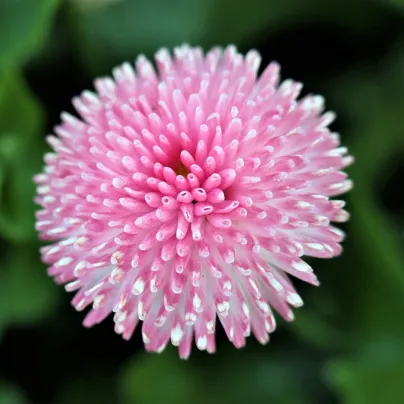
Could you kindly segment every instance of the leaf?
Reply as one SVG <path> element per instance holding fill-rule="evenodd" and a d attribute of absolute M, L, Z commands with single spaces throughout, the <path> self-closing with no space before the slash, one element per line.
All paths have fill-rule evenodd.
<path fill-rule="evenodd" d="M 26 402 L 24 398 L 24 396 L 20 389 L 19 390 L 16 386 L 12 385 L 7 382 L 3 381 L 0 380 L 0 403 L 3 404 L 22 404 Z"/>
<path fill-rule="evenodd" d="M 117 402 L 114 389 L 114 383 L 111 383 L 110 378 L 98 376 L 98 369 L 93 369 L 87 370 L 87 368 L 85 374 L 81 374 L 81 377 L 66 383 L 58 393 L 57 398 L 54 402 L 58 404 L 68 404 L 75 403 L 77 404 L 86 403 L 109 404 Z"/>
<path fill-rule="evenodd" d="M 368 333 L 383 335 L 387 333 L 404 333 L 404 325 L 398 319 L 404 309 L 404 257 L 402 236 L 384 211 L 374 192 L 375 184 L 383 179 L 380 175 L 383 166 L 390 164 L 396 154 L 401 151 L 404 156 L 404 131 L 402 125 L 402 113 L 404 106 L 402 95 L 404 88 L 404 58 L 393 54 L 390 64 L 391 68 L 385 69 L 386 62 L 380 66 L 365 69 L 342 81 L 334 83 L 334 93 L 341 107 L 340 112 L 344 111 L 351 121 L 350 129 L 351 133 L 350 151 L 356 158 L 356 163 L 348 170 L 355 183 L 354 189 L 349 195 L 349 203 L 351 218 L 348 236 L 350 243 L 355 243 L 356 251 L 361 251 L 359 259 L 362 265 L 354 269 L 347 265 L 339 276 L 351 278 L 350 284 L 354 289 L 355 299 L 352 303 L 352 316 L 355 320 L 353 325 L 357 338 L 367 338 Z"/>
<path fill-rule="evenodd" d="M 48 316 L 57 308 L 57 302 L 58 290 L 46 273 L 45 266 L 40 262 L 38 249 L 36 244 L 32 245 L 28 244 L 16 246 L 9 245 L 5 252 L 1 262 L 0 283 L 0 323 L 7 325 L 25 325 L 39 321 Z"/>
<path fill-rule="evenodd" d="M 5 238 L 17 242 L 23 242 L 37 237 L 34 228 L 34 212 L 36 208 L 33 200 L 35 192 L 35 186 L 32 180 L 33 175 L 41 170 L 43 153 L 47 150 L 42 137 L 38 137 L 41 131 L 43 116 L 40 108 L 36 101 L 30 93 L 20 75 L 16 73 L 8 73 L 0 77 L 0 128 L 0 232 Z"/>
<path fill-rule="evenodd" d="M 171 347 L 159 355 L 153 354 L 144 354 L 138 359 L 130 361 L 124 368 L 119 379 L 120 383 L 120 389 L 123 399 L 123 403 L 135 403 L 139 404 L 158 403 L 173 404 L 191 402 L 197 404 L 207 402 L 204 393 L 202 382 L 192 364 L 179 359 L 175 349 Z"/>
<path fill-rule="evenodd" d="M 294 332 L 318 348 L 326 349 L 326 350 L 340 346 L 344 335 L 340 329 L 330 322 L 327 322 L 316 309 L 314 305 L 313 309 L 306 307 L 298 312 L 296 315 L 296 320 L 288 325 Z M 320 297 L 317 301 L 321 301 Z"/>
<path fill-rule="evenodd" d="M 39 105 L 30 91 L 27 85 L 20 74 L 13 69 L 0 75 L 0 111 L 1 115 L 0 126 L 0 139 L 3 133 L 7 132 L 19 134 L 28 139 L 37 133 L 43 119 L 42 112 Z M 4 154 L 3 146 L 0 153 Z"/>
<path fill-rule="evenodd" d="M 120 0 L 83 12 L 81 7 L 71 8 L 70 20 L 75 36 L 76 45 L 85 67 L 93 74 L 107 74 L 113 66 L 126 60 L 131 61 L 140 53 L 146 53 L 149 57 L 161 47 L 175 47 L 185 42 L 207 48 L 216 45 L 226 46 L 230 42 L 242 46 L 247 45 L 254 36 L 260 36 L 264 30 L 268 34 L 290 27 L 297 23 L 301 24 L 313 20 L 340 24 L 346 29 L 355 29 L 359 26 L 368 27 L 361 21 L 375 18 L 376 13 L 356 1 L 343 1 L 344 7 L 341 7 L 341 0 L 333 0 L 326 2 L 319 0 L 308 0 L 304 2 L 297 0 L 282 1 L 278 0 L 251 0 L 247 2 L 243 0 L 173 0 L 169 2 L 162 0 Z"/>
<path fill-rule="evenodd" d="M 320 288 L 303 297 L 306 306 L 296 312 L 296 321 L 287 326 L 312 345 L 328 351 L 350 352 L 363 345 L 370 335 L 382 337 L 386 336 L 404 335 L 404 324 L 399 319 L 404 308 L 404 243 L 400 232 L 384 210 L 375 192 L 376 185 L 384 180 L 384 168 L 395 162 L 394 158 L 401 150 L 404 157 L 404 132 L 402 125 L 404 78 L 404 59 L 394 54 L 391 59 L 383 62 L 378 66 L 357 69 L 349 75 L 329 82 L 328 92 L 333 106 L 339 117 L 337 123 L 345 121 L 346 130 L 341 133 L 342 146 L 346 146 L 357 161 L 347 170 L 354 183 L 354 189 L 340 198 L 348 201 L 347 208 L 352 217 L 346 226 L 347 238 L 343 244 L 344 252 L 340 257 L 327 261 L 316 260 L 315 267 L 322 284 Z"/>
<path fill-rule="evenodd" d="M 197 42 L 205 20 L 208 7 L 204 0 L 173 0 L 169 2 L 161 0 L 140 1 L 136 0 L 132 1 L 122 0 L 122 1 L 97 9 L 92 12 L 83 13 L 72 9 L 70 20 L 76 34 L 76 44 L 85 62 L 85 66 L 98 74 L 109 70 L 111 61 L 117 63 L 133 59 L 138 52 L 148 52 L 160 46 L 162 42 L 171 47 L 185 41 Z M 104 52 L 107 47 L 109 52 Z"/>
<path fill-rule="evenodd" d="M 265 347 L 254 345 L 250 339 L 248 346 L 242 350 L 234 352 L 233 347 L 227 348 L 225 352 L 218 354 L 210 360 L 210 369 L 205 371 L 201 377 L 209 388 L 212 396 L 220 403 L 232 403 L 236 402 L 253 404 L 267 402 L 273 402 L 278 404 L 311 403 L 313 399 L 308 396 L 306 387 L 311 383 L 307 375 L 312 375 L 312 364 L 303 357 L 293 344 L 285 348 L 278 344 Z"/>
<path fill-rule="evenodd" d="M 121 0 L 70 0 L 78 9 L 84 12 L 88 12 L 100 8 L 104 7 L 116 2 L 123 1 Z"/>
<path fill-rule="evenodd" d="M 2 0 L 0 3 L 0 70 L 20 65 L 26 62 L 28 58 L 40 49 L 50 28 L 52 17 L 58 4 L 58 0 Z"/>
<path fill-rule="evenodd" d="M 307 396 L 306 388 L 312 376 L 312 364 L 293 351 L 293 347 L 288 347 L 288 351 L 271 352 L 265 347 L 255 345 L 242 350 L 236 350 L 231 346 L 223 352 L 204 358 L 197 352 L 193 353 L 188 361 L 179 359 L 175 348 L 169 347 L 160 355 L 146 354 L 135 360 L 130 361 L 124 368 L 119 380 L 125 404 L 135 402 L 140 404 L 153 403 L 198 403 L 226 404 L 247 402 L 252 404 L 266 402 L 275 402 L 280 404 L 309 403 L 313 401 Z M 306 376 L 301 376 L 302 368 L 305 368 Z M 156 389 L 156 380 L 159 385 Z"/>
<path fill-rule="evenodd" d="M 374 1 L 378 1 L 385 5 L 398 9 L 398 11 L 404 11 L 404 0 L 376 0 Z"/>
<path fill-rule="evenodd" d="M 354 357 L 350 359 L 334 360 L 328 367 L 326 374 L 330 384 L 339 392 L 344 404 L 372 404 L 389 403 L 393 404 L 402 402 L 403 392 L 404 368 L 404 354 L 402 342 L 390 341 L 384 340 L 373 344 L 369 344 Z"/>
<path fill-rule="evenodd" d="M 14 154 L 15 161 L 11 164 L 7 165 L 4 171 L 5 178 L 3 180 L 2 188 L 2 193 L 0 201 L 0 233 L 6 238 L 15 242 L 24 242 L 36 238 L 34 213 L 36 209 L 34 202 L 35 186 L 32 180 L 33 175 L 41 170 L 42 162 L 42 156 L 46 150 L 43 144 L 31 142 L 20 146 L 18 152 Z"/>
<path fill-rule="evenodd" d="M 325 2 L 321 0 L 308 0 L 304 1 L 296 0 L 283 1 L 279 0 L 251 0 L 247 2 L 243 0 L 224 0 L 218 1 L 212 0 L 209 20 L 204 23 L 208 23 L 208 29 L 205 34 L 209 44 L 217 42 L 222 45 L 234 42 L 243 45 L 249 44 L 254 37 L 260 37 L 264 32 L 268 35 L 281 32 L 286 29 L 292 28 L 312 22 L 326 22 L 336 25 L 340 25 L 346 30 L 367 29 L 367 25 L 377 16 L 370 6 L 357 1 L 332 0 Z"/>

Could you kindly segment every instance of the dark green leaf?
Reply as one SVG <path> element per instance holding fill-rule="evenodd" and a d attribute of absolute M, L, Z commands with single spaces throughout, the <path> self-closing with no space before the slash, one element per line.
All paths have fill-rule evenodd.
<path fill-rule="evenodd" d="M 179 360 L 176 350 L 170 347 L 160 355 L 145 355 L 138 359 L 128 363 L 121 376 L 121 391 L 125 399 L 124 403 L 183 403 L 222 403 L 226 404 L 247 402 L 253 404 L 272 402 L 282 404 L 307 403 L 311 402 L 307 395 L 306 387 L 310 380 L 310 376 L 300 374 L 302 366 L 306 366 L 305 359 L 294 353 L 274 353 L 270 354 L 266 347 L 259 347 L 255 350 L 250 348 L 235 351 L 233 347 L 217 354 L 204 359 L 197 353 L 193 353 L 188 361 Z M 311 363 L 308 367 L 311 373 Z"/>
<path fill-rule="evenodd" d="M 7 382 L 0 381 L 0 404 L 22 404 L 26 402 L 26 401 L 23 394 L 20 389 L 19 389 L 15 386 L 11 385 Z"/>
<path fill-rule="evenodd" d="M 123 399 L 123 403 L 135 403 L 139 404 L 160 403 L 173 404 L 191 402 L 197 404 L 207 402 L 204 393 L 203 381 L 199 378 L 195 368 L 193 368 L 192 364 L 179 359 L 175 349 L 171 348 L 166 350 L 160 355 L 152 354 L 145 354 L 141 357 L 128 363 L 124 368 L 120 378 L 120 388 Z"/>
<path fill-rule="evenodd" d="M 249 339 L 249 345 L 242 350 L 234 352 L 232 347 L 228 347 L 225 352 L 220 352 L 214 357 L 209 359 L 206 369 L 201 373 L 201 377 L 209 388 L 211 399 L 216 399 L 218 403 L 230 404 L 235 402 L 256 404 L 273 402 L 281 404 L 310 403 L 311 401 L 307 394 L 306 386 L 309 381 L 311 370 L 311 364 L 306 362 L 306 358 L 302 358 L 298 353 L 294 345 L 286 349 L 277 343 L 273 342 L 277 346 L 254 346 L 254 342 Z M 306 368 L 306 375 L 301 374 L 302 368 Z"/>
<path fill-rule="evenodd" d="M 112 383 L 110 378 L 97 376 L 97 369 L 86 370 L 86 373 L 81 375 L 81 377 L 65 384 L 60 392 L 58 392 L 55 402 L 58 404 L 83 404 L 87 403 L 108 404 L 115 403 L 117 402 L 114 389 L 115 385 Z"/>
<path fill-rule="evenodd" d="M 0 274 L 0 322 L 7 325 L 12 324 L 29 324 L 40 320 L 51 314 L 56 309 L 58 290 L 51 279 L 47 276 L 45 266 L 40 263 L 37 245 L 33 245 L 25 245 L 15 246 L 9 245 L 2 259 L 1 264 L 2 270 Z"/>
<path fill-rule="evenodd" d="M 17 74 L 3 74 L 0 78 L 0 129 L 0 232 L 5 238 L 15 241 L 25 241 L 36 237 L 34 226 L 34 212 L 36 208 L 33 201 L 35 188 L 32 178 L 42 167 L 43 155 L 46 149 L 41 133 L 42 119 L 42 112 L 39 106 L 30 93 L 21 77 Z"/>
<path fill-rule="evenodd" d="M 339 391 L 344 404 L 377 404 L 384 403 L 399 404 L 402 400 L 403 395 L 404 365 L 404 353 L 402 341 L 380 341 L 374 345 L 367 344 L 353 359 L 336 360 L 330 363 L 327 371 L 327 375 L 330 383 L 335 389 Z"/>
<path fill-rule="evenodd" d="M 59 0 L 2 0 L 0 3 L 0 70 L 19 65 L 23 63 L 41 47 L 52 22 L 52 18 Z"/>
<path fill-rule="evenodd" d="M 362 26 L 363 20 L 374 19 L 376 14 L 360 2 L 345 0 L 343 8 L 340 0 L 333 0 L 326 2 L 319 0 L 293 0 L 285 1 L 251 0 L 247 2 L 243 0 L 173 0 L 169 2 L 162 0 L 121 0 L 108 2 L 104 6 L 94 7 L 84 12 L 81 6 L 72 11 L 70 19 L 76 35 L 76 44 L 87 68 L 94 74 L 106 74 L 113 66 L 126 60 L 132 61 L 139 53 L 153 54 L 158 48 L 165 46 L 171 48 L 185 42 L 204 47 L 234 43 L 240 46 L 246 45 L 255 36 L 259 36 L 264 29 L 267 33 L 275 32 L 298 23 L 303 23 L 314 20 L 344 25 L 344 29 L 356 29 Z"/>
<path fill-rule="evenodd" d="M 344 252 L 342 256 L 327 262 L 317 260 L 314 264 L 323 286 L 304 297 L 305 307 L 296 312 L 296 321 L 289 327 L 315 346 L 330 350 L 351 350 L 361 346 L 368 336 L 404 335 L 404 324 L 397 320 L 404 309 L 404 241 L 400 232 L 384 210 L 375 192 L 378 183 L 385 181 L 383 168 L 389 165 L 401 150 L 404 157 L 404 134 L 401 122 L 404 105 L 402 94 L 404 90 L 404 63 L 400 63 L 401 58 L 394 54 L 391 64 L 384 62 L 377 66 L 362 68 L 351 75 L 330 83 L 330 93 L 333 106 L 341 120 L 347 122 L 346 129 L 341 135 L 342 145 L 347 147 L 356 160 L 354 165 L 347 170 L 354 181 L 354 189 L 340 199 L 347 199 L 351 218 L 347 226 L 347 239 L 343 242 Z"/>
<path fill-rule="evenodd" d="M 343 82 L 335 83 L 335 93 L 341 106 L 341 112 L 345 111 L 351 120 L 350 152 L 356 157 L 356 161 L 349 171 L 355 183 L 355 188 L 349 196 L 349 204 L 351 212 L 350 233 L 350 242 L 355 243 L 357 252 L 361 251 L 360 259 L 363 265 L 345 276 L 352 277 L 351 283 L 357 281 L 355 299 L 352 305 L 357 321 L 355 325 L 359 337 L 366 338 L 367 332 L 382 334 L 386 332 L 404 332 L 404 326 L 397 320 L 404 309 L 404 256 L 402 236 L 382 208 L 374 192 L 375 185 L 384 178 L 380 178 L 381 167 L 389 164 L 394 156 L 401 151 L 404 156 L 404 134 L 401 122 L 404 105 L 402 94 L 404 90 L 404 59 L 397 55 L 393 55 L 391 68 L 385 72 L 385 65 L 368 69 Z M 352 271 L 351 267 L 343 268 Z"/>

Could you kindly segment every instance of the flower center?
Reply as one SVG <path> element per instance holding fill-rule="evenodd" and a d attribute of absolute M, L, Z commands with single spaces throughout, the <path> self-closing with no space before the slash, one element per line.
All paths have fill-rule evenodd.
<path fill-rule="evenodd" d="M 180 175 L 186 178 L 189 173 L 190 173 L 185 166 L 181 163 L 180 164 L 175 170 L 175 174 L 176 172 L 177 176 Z M 194 198 L 191 202 L 192 204 L 196 204 L 197 202 Z"/>
<path fill-rule="evenodd" d="M 185 166 L 182 163 L 176 168 L 175 172 L 177 175 L 181 175 L 186 178 L 189 173 L 189 172 Z"/>

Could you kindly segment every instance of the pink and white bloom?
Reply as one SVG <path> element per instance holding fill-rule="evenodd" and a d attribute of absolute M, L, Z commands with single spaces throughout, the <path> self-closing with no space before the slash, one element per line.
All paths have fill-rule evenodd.
<path fill-rule="evenodd" d="M 72 102 L 82 119 L 63 113 L 61 125 L 54 130 L 59 137 L 49 136 L 47 140 L 55 151 L 46 155 L 44 172 L 35 177 L 38 195 L 36 201 L 44 208 L 37 213 L 37 228 L 43 239 L 55 241 L 42 249 L 43 261 L 49 265 L 49 274 L 68 291 L 77 291 L 72 303 L 78 311 L 93 306 L 83 321 L 86 327 L 94 326 L 114 311 L 115 331 L 128 340 L 140 320 L 146 350 L 161 352 L 169 342 L 179 347 L 180 357 L 188 358 L 194 337 L 199 349 L 215 352 L 216 315 L 220 320 L 230 341 L 240 348 L 251 333 L 263 344 L 275 328 L 274 309 L 287 321 L 293 320 L 292 307 L 302 306 L 302 301 L 289 279 L 289 274 L 314 285 L 319 283 L 310 266 L 302 260 L 303 256 L 330 258 L 341 253 L 342 232 L 330 224 L 348 220 L 343 201 L 329 199 L 350 189 L 352 184 L 342 169 L 353 161 L 345 147 L 339 147 L 339 136 L 328 129 L 335 116 L 330 112 L 323 113 L 323 97 L 311 95 L 297 101 L 302 85 L 287 79 L 279 84 L 279 66 L 272 62 L 258 78 L 260 55 L 252 50 L 244 57 L 232 45 L 224 49 L 214 48 L 204 55 L 201 49 L 183 46 L 175 49 L 173 58 L 165 48 L 156 53 L 157 72 L 145 57 L 139 56 L 133 68 L 128 62 L 113 70 L 113 78 L 95 80 L 96 94 L 86 91 Z"/>

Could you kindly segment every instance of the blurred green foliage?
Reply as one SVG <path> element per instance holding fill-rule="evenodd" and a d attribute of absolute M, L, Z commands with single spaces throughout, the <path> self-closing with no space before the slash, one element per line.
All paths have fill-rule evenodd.
<path fill-rule="evenodd" d="M 41 48 L 47 35 L 48 35 L 52 18 L 59 0 L 2 0 L 0 3 L 0 70 L 21 66 L 31 56 Z"/>
<path fill-rule="evenodd" d="M 39 260 L 39 252 L 34 249 L 32 245 L 27 244 L 16 246 L 9 246 L 3 255 L 1 262 L 2 272 L 1 271 L 0 284 L 0 327 L 6 325 L 28 325 L 48 316 L 56 308 L 57 290 L 50 279 L 43 276 L 46 271 L 46 267 Z"/>
<path fill-rule="evenodd" d="M 24 397 L 22 393 L 18 388 L 0 380 L 0 403 L 3 404 L 23 404 L 26 402 Z"/>
<path fill-rule="evenodd" d="M 398 404 L 404 401 L 404 325 L 401 319 L 404 308 L 404 263 L 403 248 L 404 206 L 391 210 L 383 193 L 393 175 L 399 174 L 394 183 L 399 204 L 403 204 L 402 190 L 404 151 L 404 12 L 404 2 L 400 0 L 288 0 L 239 0 L 113 0 L 70 0 L 1 0 L 0 5 L 0 337 L 0 364 L 6 364 L 0 390 L 0 404 L 29 402 L 76 403 L 235 403 L 239 402 L 292 404 L 297 403 Z M 379 56 L 376 64 L 365 60 L 341 61 L 341 67 L 324 72 L 322 80 L 307 76 L 324 94 L 343 122 L 342 140 L 357 160 L 348 170 L 356 186 L 347 197 L 351 220 L 345 229 L 348 233 L 343 256 L 330 261 L 314 263 L 323 286 L 313 289 L 300 285 L 306 305 L 296 313 L 296 322 L 286 325 L 281 321 L 270 345 L 263 348 L 250 338 L 246 349 L 237 351 L 227 342 L 218 343 L 218 353 L 211 357 L 195 352 L 187 363 L 178 359 L 172 347 L 159 355 L 136 352 L 141 342 L 138 333 L 124 349 L 120 338 L 104 340 L 113 332 L 109 321 L 105 332 L 93 333 L 85 344 L 78 315 L 70 322 L 72 309 L 61 305 L 60 300 L 70 298 L 47 277 L 45 266 L 39 262 L 39 244 L 34 229 L 34 187 L 31 177 L 41 169 L 43 155 L 47 149 L 43 140 L 49 123 L 54 125 L 53 104 L 62 88 L 68 98 L 73 96 L 64 85 L 63 54 L 74 61 L 75 71 L 89 81 L 97 74 L 107 74 L 116 63 L 134 59 L 139 52 L 150 55 L 160 46 L 171 47 L 184 42 L 201 45 L 206 48 L 216 44 L 236 43 L 243 49 L 257 46 L 264 49 L 264 60 L 272 58 L 271 47 L 266 48 L 266 40 L 276 45 L 284 33 L 302 27 L 323 25 L 364 41 L 373 41 L 374 33 L 386 26 L 384 20 L 394 15 L 398 26 L 389 39 L 390 49 Z M 287 70 L 299 73 L 300 65 L 314 70 L 327 49 L 322 42 L 312 63 L 304 57 Z M 33 68 L 35 74 L 47 76 L 39 89 L 33 90 L 27 77 Z M 57 79 L 57 89 L 48 90 L 48 75 L 51 70 Z M 38 346 L 16 347 L 15 338 L 28 345 L 34 336 Z M 39 362 L 34 362 L 31 350 L 38 351 Z M 316 48 L 316 44 L 306 42 L 307 52 Z M 72 75 L 67 78 L 76 89 L 76 78 Z M 115 361 L 115 351 L 127 358 Z M 324 33 L 320 30 L 314 38 L 319 41 Z M 360 53 L 363 44 L 359 41 L 355 50 Z M 53 355 L 64 357 L 59 364 Z M 41 393 L 35 393 L 41 383 Z"/>
<path fill-rule="evenodd" d="M 359 349 L 355 356 L 349 359 L 333 360 L 328 369 L 328 376 L 332 385 L 339 392 L 344 402 L 348 404 L 389 403 L 398 403 L 402 401 L 403 393 L 403 388 L 402 383 L 404 376 L 404 351 L 402 345 L 402 341 L 386 340 L 371 344 L 366 344 Z"/>
<path fill-rule="evenodd" d="M 265 397 L 265 402 L 275 402 L 280 404 L 297 403 L 312 403 L 315 396 L 310 396 L 306 384 L 308 379 L 307 375 L 301 375 L 301 362 L 307 360 L 300 355 L 292 356 L 286 352 L 272 349 L 271 360 L 264 354 L 264 348 L 254 349 L 248 348 L 240 352 L 235 356 L 231 347 L 227 347 L 223 352 L 207 361 L 206 368 L 197 367 L 192 361 L 186 362 L 178 358 L 177 350 L 170 346 L 160 355 L 151 355 L 143 354 L 142 357 L 130 360 L 123 368 L 121 375 L 121 383 L 122 401 L 126 403 L 146 404 L 151 403 L 165 403 L 170 404 L 190 402 L 190 396 L 194 404 L 200 404 L 208 402 L 214 404 L 222 403 L 245 402 L 260 403 Z M 150 383 L 152 379 L 158 380 L 159 388 L 150 389 Z M 310 366 L 305 372 L 311 372 Z"/>
<path fill-rule="evenodd" d="M 179 359 L 177 354 L 174 349 L 169 348 L 160 356 L 155 355 L 149 356 L 145 354 L 140 358 L 133 359 L 123 367 L 120 379 L 123 402 L 144 404 L 154 402 L 164 402 L 168 404 L 187 402 L 189 397 L 193 397 L 193 402 L 197 404 L 211 401 L 206 401 L 209 397 L 208 386 L 202 387 L 206 384 L 206 380 L 202 380 L 197 373 L 197 371 L 191 363 L 187 363 Z M 150 379 L 158 380 L 158 388 L 150 389 Z M 211 402 L 215 404 L 215 396 Z"/>
<path fill-rule="evenodd" d="M 164 0 L 134 1 L 120 0 L 115 2 L 109 7 L 92 7 L 90 12 L 85 12 L 81 8 L 71 9 L 70 18 L 72 28 L 76 38 L 77 49 L 87 69 L 93 74 L 104 74 L 110 71 L 111 65 L 134 58 L 133 48 L 149 56 L 162 46 L 172 47 L 185 42 L 194 43 L 206 48 L 214 44 L 225 45 L 229 43 L 236 43 L 240 46 L 246 45 L 252 38 L 264 30 L 275 33 L 279 30 L 294 24 L 314 20 L 342 24 L 345 29 L 368 28 L 377 17 L 375 10 L 357 1 L 343 0 L 330 0 L 326 2 L 322 0 L 292 0 L 284 1 L 251 0 L 247 2 L 243 0 L 172 0 L 168 2 Z M 356 17 L 358 13 L 362 13 L 360 21 Z M 106 47 L 109 51 L 105 52 Z"/>
<path fill-rule="evenodd" d="M 2 118 L 0 122 L 0 147 L 1 177 L 0 210 L 0 231 L 7 238 L 14 241 L 23 241 L 35 238 L 34 221 L 34 215 L 35 207 L 33 199 L 35 188 L 31 177 L 41 169 L 45 149 L 43 140 L 42 110 L 29 91 L 21 75 L 14 72 L 2 74 L 0 81 L 0 109 Z"/>

